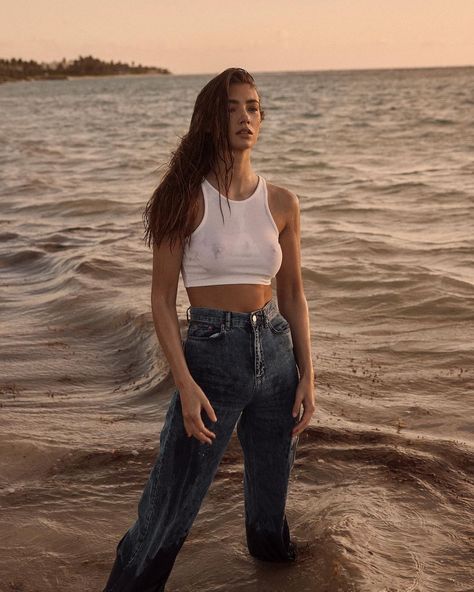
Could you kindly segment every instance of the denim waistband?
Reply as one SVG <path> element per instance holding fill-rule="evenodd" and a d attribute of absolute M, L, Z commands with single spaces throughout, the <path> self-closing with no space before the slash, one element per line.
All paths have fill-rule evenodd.
<path fill-rule="evenodd" d="M 280 314 L 276 302 L 272 298 L 262 308 L 249 312 L 228 311 L 221 309 L 202 307 L 196 307 L 190 306 L 186 309 L 187 321 L 196 320 L 212 323 L 225 324 L 228 329 L 234 326 L 248 326 L 249 324 L 253 326 L 266 325 L 266 321 Z"/>

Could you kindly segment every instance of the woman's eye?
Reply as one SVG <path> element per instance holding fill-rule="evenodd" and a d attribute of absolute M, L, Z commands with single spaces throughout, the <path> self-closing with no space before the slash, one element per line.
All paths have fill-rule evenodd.
<path fill-rule="evenodd" d="M 250 108 L 249 111 L 251 111 L 255 113 L 259 110 L 258 109 L 254 107 Z M 234 109 L 229 109 L 229 113 L 232 113 L 236 110 Z"/>
<path fill-rule="evenodd" d="M 250 108 L 249 111 L 257 112 L 258 110 L 258 108 Z M 230 108 L 229 107 L 228 112 L 232 112 L 236 109 L 232 108 Z"/>

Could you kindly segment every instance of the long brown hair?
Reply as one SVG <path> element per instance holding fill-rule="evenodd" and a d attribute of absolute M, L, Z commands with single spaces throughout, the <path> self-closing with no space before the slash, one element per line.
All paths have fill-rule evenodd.
<path fill-rule="evenodd" d="M 198 189 L 204 177 L 217 166 L 220 159 L 225 167 L 225 194 L 228 195 L 233 167 L 233 157 L 228 135 L 228 108 L 229 86 L 234 83 L 248 83 L 257 90 L 254 79 L 250 73 L 241 68 L 228 68 L 212 79 L 203 87 L 196 99 L 188 133 L 181 137 L 178 148 L 173 152 L 162 179 L 146 205 L 143 214 L 145 230 L 144 240 L 149 247 L 153 241 L 158 247 L 165 238 L 170 239 L 170 250 L 177 239 L 183 245 L 185 240 L 189 240 L 198 206 Z M 261 106 L 261 98 L 258 92 L 261 120 L 264 120 L 265 113 Z M 231 159 L 229 164 L 226 156 Z"/>

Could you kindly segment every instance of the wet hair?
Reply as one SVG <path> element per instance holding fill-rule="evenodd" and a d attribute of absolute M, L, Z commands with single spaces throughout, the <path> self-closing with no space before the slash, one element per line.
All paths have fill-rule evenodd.
<path fill-rule="evenodd" d="M 228 134 L 229 124 L 228 102 L 230 85 L 236 83 L 248 83 L 256 90 L 260 103 L 261 98 L 252 75 L 242 68 L 228 68 L 210 80 L 199 93 L 196 99 L 188 132 L 181 137 L 177 149 L 173 151 L 161 180 L 148 201 L 143 212 L 143 220 L 145 228 L 144 241 L 150 247 L 153 241 L 158 247 L 165 238 L 170 241 L 170 249 L 178 239 L 183 246 L 185 241 L 190 239 L 193 223 L 198 210 L 198 191 L 204 177 L 222 161 L 225 172 L 224 186 L 228 195 L 233 167 L 233 158 Z M 265 119 L 264 111 L 260 105 L 261 120 Z"/>

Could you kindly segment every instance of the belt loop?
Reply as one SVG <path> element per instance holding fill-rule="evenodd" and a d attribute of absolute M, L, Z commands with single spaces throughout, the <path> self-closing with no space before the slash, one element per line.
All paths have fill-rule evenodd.
<path fill-rule="evenodd" d="M 271 300 L 268 304 L 268 306 L 264 307 L 263 311 L 263 315 L 265 327 L 268 327 L 268 322 L 270 318 L 270 315 L 272 308 Z"/>
<path fill-rule="evenodd" d="M 186 309 L 186 316 L 188 324 L 189 324 L 190 320 L 189 312 L 190 306 Z"/>
<path fill-rule="evenodd" d="M 225 318 L 226 330 L 230 330 L 231 328 L 231 311 L 226 311 L 225 314 Z"/>

